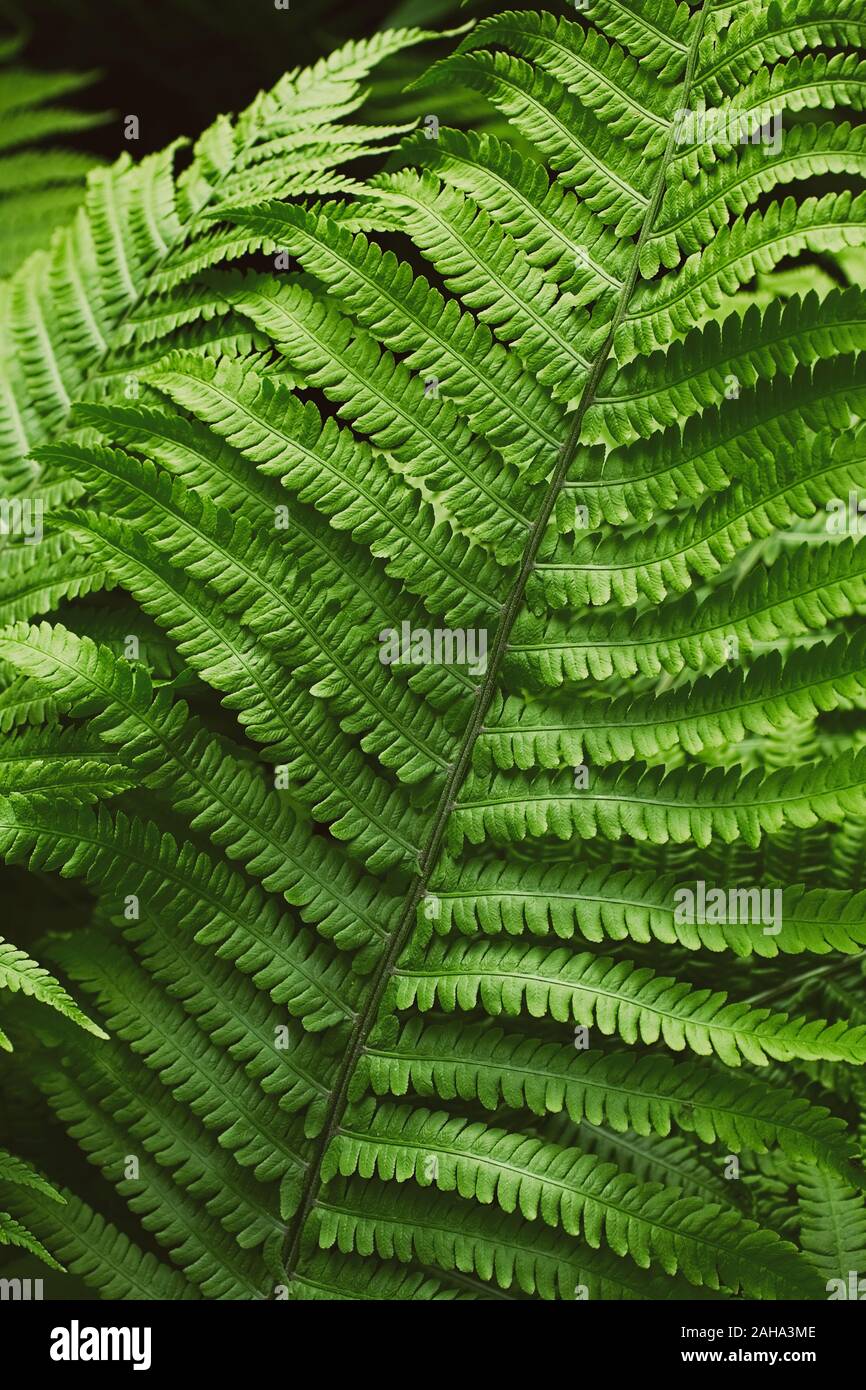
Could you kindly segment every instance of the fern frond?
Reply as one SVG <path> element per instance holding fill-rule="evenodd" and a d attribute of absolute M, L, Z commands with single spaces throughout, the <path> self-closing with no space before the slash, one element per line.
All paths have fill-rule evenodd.
<path fill-rule="evenodd" d="M 827 1282 L 828 1291 L 842 1283 L 845 1297 L 859 1297 L 858 1292 L 850 1293 L 850 1274 L 854 1273 L 856 1287 L 866 1251 L 866 1215 L 862 1193 L 833 1183 L 821 1172 L 799 1165 L 796 1169 L 799 1209 L 802 1219 L 801 1240 L 805 1256 Z"/>
<path fill-rule="evenodd" d="M 191 162 L 178 177 L 174 172 L 178 143 L 134 166 L 126 155 L 109 170 L 92 171 L 83 216 L 57 239 L 50 256 L 42 252 L 24 264 L 11 286 L 10 340 L 27 375 L 11 366 L 8 384 L 11 395 L 3 425 L 15 415 L 26 428 L 24 454 L 63 424 L 74 394 L 78 396 L 95 370 L 101 368 L 127 315 L 146 298 L 189 274 L 182 258 L 197 257 L 197 268 L 214 262 L 211 253 L 200 248 L 214 233 L 213 212 L 222 202 L 233 203 L 240 197 L 312 194 L 335 191 L 330 171 L 369 142 L 366 128 L 344 129 L 342 123 L 364 100 L 360 82 L 385 56 L 431 37 L 421 30 L 391 30 L 370 40 L 349 44 L 312 69 L 287 73 L 270 93 L 261 93 L 235 123 L 222 116 L 197 141 Z M 304 131 L 294 153 L 301 166 L 296 172 L 285 161 L 280 139 Z M 339 122 L 337 136 L 319 140 L 319 130 Z M 357 184 L 343 177 L 336 186 L 347 191 Z M 305 151 L 312 167 L 302 170 Z"/>
<path fill-rule="evenodd" d="M 788 1061 L 793 1056 L 861 1063 L 866 1055 L 866 1032 L 862 1028 L 785 1016 L 727 999 L 726 993 L 693 989 L 689 984 L 657 975 L 626 960 L 497 942 L 460 944 L 430 946 L 423 963 L 402 965 L 393 976 L 393 1001 L 398 1010 L 416 1007 L 423 1013 L 437 1006 L 448 1012 L 482 1007 L 490 1016 L 527 1014 L 597 1028 L 605 1036 L 616 1034 L 629 1044 L 663 1042 L 676 1052 L 688 1047 L 704 1056 L 716 1055 L 732 1067 L 744 1060 L 764 1066 L 770 1057 Z"/>
<path fill-rule="evenodd" d="M 550 834 L 561 840 L 594 838 L 598 833 L 613 841 L 625 835 L 657 843 L 693 841 L 706 846 L 715 835 L 727 841 L 739 838 L 756 847 L 766 833 L 777 832 L 789 824 L 808 827 L 823 819 L 837 822 L 849 813 L 862 814 L 866 806 L 866 749 L 856 755 L 775 771 L 765 778 L 759 768 L 742 776 L 740 769 L 677 767 L 666 773 L 662 767 L 626 766 L 618 775 L 597 771 L 585 791 L 570 775 L 538 773 L 533 777 L 520 774 L 468 778 L 449 829 L 448 848 L 458 852 L 466 840 L 475 845 L 490 841 L 501 845 Z"/>
<path fill-rule="evenodd" d="M 850 640 L 843 632 L 830 642 L 793 650 L 786 661 L 776 650 L 757 657 L 747 671 L 723 670 L 661 694 L 630 695 L 586 705 L 581 724 L 574 717 L 571 703 L 548 701 L 541 710 L 535 702 L 514 695 L 493 708 L 474 748 L 474 768 L 481 773 L 497 770 L 574 767 L 590 761 L 596 766 L 664 756 L 680 747 L 693 754 L 743 740 L 750 734 L 769 734 L 837 708 L 862 708 L 866 694 L 866 644 L 860 632 Z"/>
<path fill-rule="evenodd" d="M 625 1133 L 669 1135 L 673 1125 L 697 1135 L 705 1144 L 718 1140 L 736 1153 L 747 1147 L 762 1152 L 778 1146 L 795 1158 L 805 1158 L 862 1183 L 864 1177 L 851 1165 L 857 1151 L 841 1120 L 776 1086 L 737 1072 L 723 1074 L 696 1064 L 624 1052 L 592 1053 L 483 1026 L 425 1025 L 412 1020 L 393 1042 L 380 1041 L 369 1049 L 357 1072 L 356 1095 L 367 1085 L 378 1095 L 404 1096 L 407 1092 L 429 1099 L 478 1101 L 489 1111 L 528 1109 L 538 1116 L 563 1112 L 577 1125 L 585 1120 Z"/>
<path fill-rule="evenodd" d="M 0 937 L 0 988 L 31 997 L 68 1018 L 82 1028 L 100 1038 L 104 1038 L 108 1035 L 80 1009 L 58 980 L 24 952 Z M 11 1051 L 11 1045 L 4 1033 L 0 1032 L 0 1045 Z"/>
<path fill-rule="evenodd" d="M 571 864 L 477 863 L 458 872 L 457 864 L 444 858 L 418 913 L 417 938 L 420 942 L 432 932 L 446 936 L 454 932 L 467 936 L 509 935 L 554 936 L 560 940 L 572 940 L 578 935 L 593 943 L 630 940 L 642 944 L 657 941 L 689 950 L 718 952 L 729 949 L 739 956 L 755 955 L 770 958 L 780 953 L 839 951 L 856 955 L 863 946 L 862 901 L 859 894 L 807 891 L 798 886 L 780 890 L 784 933 L 766 934 L 760 922 L 679 920 L 677 890 L 684 880 L 681 875 L 582 867 Z"/>
<path fill-rule="evenodd" d="M 488 1281 L 506 1291 L 514 1290 L 548 1299 L 598 1298 L 618 1301 L 713 1298 L 713 1291 L 691 1286 L 682 1278 L 661 1276 L 638 1269 L 603 1250 L 568 1239 L 548 1227 L 510 1213 L 477 1208 L 465 1202 L 421 1192 L 406 1194 L 383 1184 L 368 1191 L 369 1183 L 332 1181 L 314 1216 L 313 1229 L 322 1248 L 415 1261 L 447 1271 L 457 1271 Z"/>
<path fill-rule="evenodd" d="M 771 567 L 755 566 L 740 585 L 720 585 L 700 604 L 688 592 L 676 602 L 643 611 L 638 617 L 606 613 L 571 623 L 557 615 L 546 621 L 524 612 L 509 645 L 509 664 L 546 686 L 558 686 L 564 682 L 618 676 L 677 674 L 685 668 L 698 671 L 708 665 L 723 667 L 733 637 L 742 651 L 826 628 L 829 624 L 856 612 L 864 600 L 860 568 L 866 561 L 866 545 L 847 538 L 837 544 L 805 546 L 781 554 Z"/>
<path fill-rule="evenodd" d="M 29 1198 L 17 1199 L 29 1222 L 71 1273 L 77 1274 L 107 1299 L 178 1300 L 196 1298 L 196 1289 L 180 1273 L 159 1262 L 151 1252 L 135 1246 L 125 1234 L 67 1191 L 62 1209 L 58 1212 L 55 1206 Z"/>
<path fill-rule="evenodd" d="M 453 1118 L 444 1113 L 406 1109 L 386 1104 L 348 1124 L 325 1160 L 324 1179 L 335 1175 L 424 1182 L 424 1159 L 436 1159 L 432 1185 L 445 1192 L 458 1191 L 500 1208 L 583 1237 L 594 1248 L 604 1237 L 617 1255 L 629 1255 L 643 1269 L 656 1262 L 669 1274 L 680 1270 L 690 1283 L 716 1288 L 723 1283 L 761 1294 L 788 1288 L 814 1293 L 815 1288 L 790 1246 L 730 1211 L 706 1206 L 700 1199 L 670 1196 L 656 1184 L 643 1185 L 590 1155 L 530 1137 Z"/>
<path fill-rule="evenodd" d="M 61 1270 L 62 1266 L 52 1257 L 44 1245 L 34 1237 L 30 1230 L 6 1211 L 0 1211 L 0 1246 L 15 1247 L 35 1256 L 49 1268 Z"/>
<path fill-rule="evenodd" d="M 479 22 L 418 84 L 440 113 L 410 134 L 398 103 L 381 127 L 360 113 L 365 77 L 379 60 L 430 36 L 386 30 L 284 79 L 237 118 L 220 117 L 195 143 L 94 172 L 77 218 L 0 288 L 0 449 L 6 489 L 0 587 L 0 851 L 10 865 L 79 880 L 75 909 L 94 899 L 91 920 L 34 946 L 112 1037 L 96 1040 L 31 1000 L 13 1000 L 12 1145 L 52 1181 L 75 1151 L 89 1160 L 64 1208 L 21 1182 L 3 1186 L 10 1220 L 110 1296 L 378 1300 L 760 1298 L 822 1298 L 829 1266 L 860 1258 L 864 907 L 859 875 L 866 818 L 866 552 L 861 519 L 866 362 L 859 269 L 865 238 L 862 16 L 854 4 L 596 0 L 584 18 L 511 11 Z M 494 134 L 447 131 L 448 91 L 459 84 L 499 112 Z M 713 1144 L 741 1157 L 742 1183 L 725 1182 Z M 707 105 L 720 126 L 702 134 L 685 118 Z M 842 1239 L 813 1211 L 824 1194 Z M 44 536 L 23 523 L 38 502 Z"/>

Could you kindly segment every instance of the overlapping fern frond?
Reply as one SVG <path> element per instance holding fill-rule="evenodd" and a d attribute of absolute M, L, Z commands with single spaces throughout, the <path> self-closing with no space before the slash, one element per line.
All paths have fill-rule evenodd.
<path fill-rule="evenodd" d="M 115 1298 L 820 1298 L 862 1247 L 864 1174 L 857 1126 L 866 1049 L 863 993 L 864 554 L 853 496 L 865 484 L 862 289 L 826 269 L 866 241 L 862 137 L 864 15 L 850 0 L 635 5 L 597 0 L 584 16 L 512 11 L 475 25 L 428 79 L 480 92 L 522 138 L 448 131 L 410 136 L 369 181 L 338 167 L 394 144 L 401 131 L 352 124 L 365 71 L 382 54 L 423 35 L 391 33 L 286 79 L 235 122 L 218 120 L 179 169 L 177 150 L 91 176 L 85 213 L 16 275 L 0 440 L 9 489 L 44 508 L 44 540 L 6 546 L 0 641 L 10 764 L 0 804 L 0 848 L 9 863 L 83 880 L 96 905 L 88 928 L 48 934 L 40 949 L 111 1041 L 26 1004 L 9 1013 L 18 1066 L 100 1175 L 62 1207 L 31 1187 L 15 1211 L 55 1257 Z M 716 112 L 711 135 L 684 118 Z"/>

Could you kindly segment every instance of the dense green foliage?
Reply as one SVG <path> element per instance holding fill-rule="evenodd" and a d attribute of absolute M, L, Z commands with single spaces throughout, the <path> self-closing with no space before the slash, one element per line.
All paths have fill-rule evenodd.
<path fill-rule="evenodd" d="M 865 484 L 862 269 L 866 237 L 864 9 L 854 0 L 596 1 L 581 15 L 510 11 L 462 29 L 424 79 L 441 105 L 418 131 L 363 120 L 364 81 L 379 61 L 433 37 L 394 29 L 287 76 L 236 119 L 221 117 L 195 143 L 90 173 L 84 210 L 20 267 L 4 291 L 0 449 L 6 499 L 20 504 L 0 558 L 0 850 L 10 866 L 83 884 L 70 922 L 53 905 L 33 954 L 0 943 L 6 1042 L 0 1085 L 11 1130 L 0 1167 L 0 1238 L 75 1271 L 108 1298 L 823 1298 L 866 1259 L 862 1142 L 866 827 L 866 558 L 855 498 Z M 448 129 L 448 90 L 480 94 L 513 131 Z M 690 135 L 681 113 L 708 108 L 722 123 Z"/>

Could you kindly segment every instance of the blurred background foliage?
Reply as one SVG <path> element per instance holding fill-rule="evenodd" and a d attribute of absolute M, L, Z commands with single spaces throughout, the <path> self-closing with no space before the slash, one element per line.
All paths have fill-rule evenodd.
<path fill-rule="evenodd" d="M 458 0 L 370 0 L 362 6 L 323 0 L 96 0 L 0 0 L 0 278 L 9 276 L 32 251 L 45 244 L 52 229 L 68 221 L 81 200 L 83 179 L 93 164 L 112 161 L 125 151 L 137 159 L 184 135 L 193 139 L 220 113 L 236 114 L 290 69 L 309 66 L 344 43 L 390 27 L 414 26 L 446 30 L 467 22 Z M 442 42 L 400 55 L 380 66 L 372 83 L 364 118 L 385 124 L 414 122 L 437 110 L 435 87 L 416 94 L 408 87 L 431 61 L 449 51 L 451 40 Z M 505 131 L 480 95 L 448 91 L 448 124 Z M 500 8 L 489 0 L 473 0 L 475 17 Z M 138 118 L 138 139 L 126 139 L 126 117 Z"/>
<path fill-rule="evenodd" d="M 4 0 L 0 5 L 8 29 L 24 34 L 28 66 L 41 70 L 61 68 L 100 74 L 80 100 L 84 110 L 113 110 L 116 118 L 87 132 L 79 147 L 109 160 L 127 146 L 123 139 L 122 116 L 136 114 L 140 121 L 139 155 L 157 150 L 179 135 L 194 136 L 220 112 L 235 112 L 247 105 L 259 89 L 270 87 L 287 69 L 309 65 L 350 39 L 366 37 L 381 28 L 408 26 L 447 28 L 467 21 L 458 0 L 370 0 L 359 6 L 341 0 L 287 0 L 289 9 L 278 9 L 272 0 L 114 0 Z M 391 123 L 428 112 L 431 97 L 404 93 L 405 85 L 439 53 L 429 49 L 400 56 L 385 65 L 373 88 L 369 113 Z M 465 94 L 465 117 L 487 110 L 482 100 Z M 473 17 L 503 8 L 485 0 L 472 0 Z"/>

